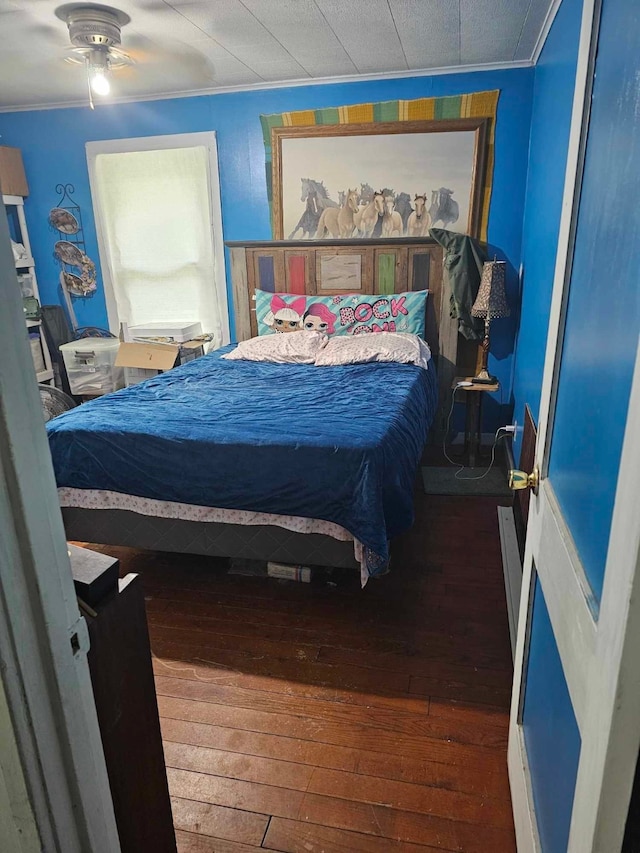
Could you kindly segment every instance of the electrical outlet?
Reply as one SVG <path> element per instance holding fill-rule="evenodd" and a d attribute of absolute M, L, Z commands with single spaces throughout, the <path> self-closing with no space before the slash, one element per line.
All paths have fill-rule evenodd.
<path fill-rule="evenodd" d="M 503 429 L 507 434 L 511 435 L 512 439 L 512 444 L 515 444 L 517 440 L 518 430 L 518 425 L 516 420 L 512 424 L 506 425 Z"/>

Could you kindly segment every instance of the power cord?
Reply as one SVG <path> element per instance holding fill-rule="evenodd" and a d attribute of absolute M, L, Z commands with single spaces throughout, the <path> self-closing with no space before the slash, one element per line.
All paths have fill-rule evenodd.
<path fill-rule="evenodd" d="M 444 434 L 442 447 L 444 456 L 450 463 L 458 468 L 456 474 L 454 475 L 456 479 L 467 481 L 480 480 L 487 476 L 491 471 L 495 461 L 495 453 L 497 444 L 500 439 L 505 437 L 508 433 L 505 427 L 501 427 L 496 430 L 492 447 L 490 464 L 485 472 L 479 476 L 467 477 L 460 476 L 461 472 L 465 470 L 466 466 L 461 465 L 449 456 L 446 449 L 446 440 L 450 430 L 450 423 L 455 403 L 455 395 L 457 390 L 461 387 L 466 387 L 461 382 L 453 388 L 451 407 L 448 415 L 446 429 Z M 498 434 L 503 433 L 503 435 Z"/>

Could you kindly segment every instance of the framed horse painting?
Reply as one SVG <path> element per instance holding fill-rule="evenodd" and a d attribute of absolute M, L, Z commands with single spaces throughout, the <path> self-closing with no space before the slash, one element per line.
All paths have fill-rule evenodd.
<path fill-rule="evenodd" d="M 484 191 L 489 117 L 427 121 L 404 121 L 358 124 L 271 127 L 274 239 L 342 239 L 426 237 L 430 227 L 439 227 L 479 237 L 485 199 Z"/>

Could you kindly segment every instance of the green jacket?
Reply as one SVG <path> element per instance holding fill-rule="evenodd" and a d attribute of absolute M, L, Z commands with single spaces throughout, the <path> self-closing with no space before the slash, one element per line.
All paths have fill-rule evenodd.
<path fill-rule="evenodd" d="M 451 291 L 450 302 L 450 316 L 458 319 L 458 330 L 467 340 L 481 340 L 484 333 L 484 320 L 471 316 L 471 309 L 477 295 L 481 278 L 483 264 L 488 258 L 479 243 L 469 236 L 434 227 L 429 232 L 430 236 L 445 248 L 444 266 L 446 270 Z"/>

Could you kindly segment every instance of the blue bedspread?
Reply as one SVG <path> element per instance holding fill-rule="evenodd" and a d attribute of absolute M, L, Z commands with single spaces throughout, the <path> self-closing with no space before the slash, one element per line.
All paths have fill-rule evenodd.
<path fill-rule="evenodd" d="M 368 548 L 370 574 L 383 569 L 388 557 L 388 540 L 409 528 L 413 521 L 412 491 L 415 473 L 436 405 L 435 370 L 392 362 L 335 367 L 257 363 L 219 359 L 229 346 L 152 379 L 85 404 L 62 415 L 47 424 L 56 478 L 59 486 L 105 490 L 191 504 L 325 519 L 345 527 Z"/>

